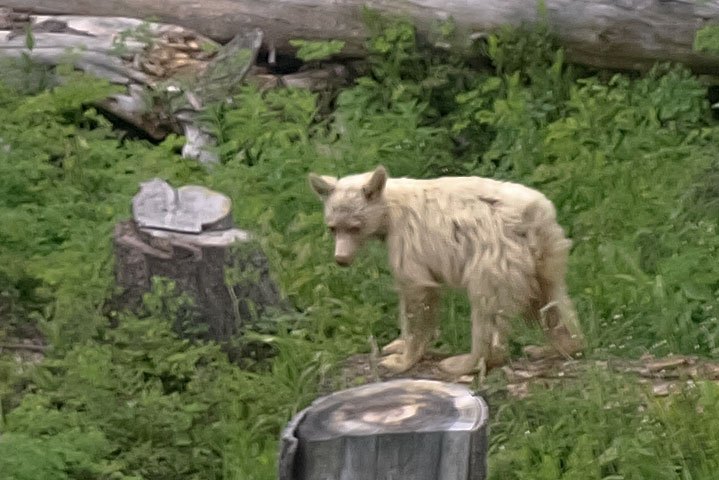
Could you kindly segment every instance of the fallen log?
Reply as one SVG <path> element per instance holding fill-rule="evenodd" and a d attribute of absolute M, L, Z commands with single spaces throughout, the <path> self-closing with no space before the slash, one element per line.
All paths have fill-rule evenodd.
<path fill-rule="evenodd" d="M 346 42 L 341 55 L 350 56 L 363 55 L 367 31 L 361 19 L 361 10 L 364 4 L 382 13 L 408 15 L 416 24 L 420 35 L 428 38 L 438 22 L 452 18 L 456 27 L 458 46 L 501 26 L 536 20 L 538 15 L 537 0 L 475 0 L 459 1 L 429 0 L 420 2 L 411 0 L 347 0 L 340 2 L 316 0 L 169 0 L 162 2 L 151 0 L 115 0 L 109 3 L 89 0 L 0 0 L 1 5 L 36 12 L 152 18 L 190 28 L 221 42 L 231 39 L 238 32 L 257 27 L 265 33 L 265 45 L 282 53 L 293 53 L 297 50 L 288 43 L 293 39 L 322 40 L 337 39 Z M 719 73 L 719 57 L 693 51 L 692 47 L 696 31 L 707 24 L 719 23 L 719 1 L 661 0 L 545 0 L 549 24 L 567 50 L 567 60 L 597 67 L 619 69 L 646 69 L 657 61 L 683 62 L 701 73 Z"/>

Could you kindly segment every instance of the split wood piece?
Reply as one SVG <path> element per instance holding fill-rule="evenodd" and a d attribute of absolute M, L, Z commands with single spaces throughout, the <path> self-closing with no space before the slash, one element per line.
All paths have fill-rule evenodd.
<path fill-rule="evenodd" d="M 482 480 L 486 478 L 488 410 L 483 398 L 474 395 L 465 387 L 448 383 L 424 380 L 396 380 L 382 383 L 376 383 L 341 391 L 319 399 L 292 419 L 282 434 L 279 473 L 279 480 L 318 480 L 330 478 L 350 480 L 407 479 L 420 480 Z"/>

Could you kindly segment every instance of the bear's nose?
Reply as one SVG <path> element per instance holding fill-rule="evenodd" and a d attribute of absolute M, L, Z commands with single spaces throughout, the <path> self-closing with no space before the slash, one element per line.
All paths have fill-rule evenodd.
<path fill-rule="evenodd" d="M 352 261 L 350 257 L 342 256 L 335 256 L 335 260 L 338 265 L 345 267 L 350 265 Z"/>

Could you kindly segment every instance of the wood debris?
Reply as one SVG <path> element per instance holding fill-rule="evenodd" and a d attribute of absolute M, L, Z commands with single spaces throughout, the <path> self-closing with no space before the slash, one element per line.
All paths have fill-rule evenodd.
<path fill-rule="evenodd" d="M 636 360 L 619 358 L 613 358 L 605 360 L 570 360 L 557 356 L 541 358 L 519 358 L 500 368 L 505 382 L 502 390 L 510 395 L 519 398 L 524 398 L 530 395 L 530 386 L 541 386 L 550 387 L 580 378 L 591 369 L 599 369 L 620 374 L 635 376 L 638 382 L 649 386 L 654 396 L 666 396 L 681 390 L 684 382 L 700 380 L 719 381 L 719 364 L 696 356 L 675 355 L 659 358 L 655 358 L 648 355 Z M 393 374 L 380 370 L 379 375 L 381 381 L 396 378 L 420 378 L 453 382 L 468 385 L 476 383 L 479 379 L 474 375 L 466 375 L 456 378 L 451 377 L 439 369 L 437 365 L 445 356 L 436 354 L 427 354 L 418 364 L 408 371 L 401 374 Z M 367 362 L 367 355 L 359 354 L 347 359 L 342 368 L 343 374 L 349 383 L 368 380 L 364 366 Z"/>

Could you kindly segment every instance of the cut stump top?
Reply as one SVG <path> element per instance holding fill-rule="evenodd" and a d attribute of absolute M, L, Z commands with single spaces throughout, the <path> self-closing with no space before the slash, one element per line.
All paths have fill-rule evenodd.
<path fill-rule="evenodd" d="M 132 200 L 133 218 L 139 227 L 162 229 L 179 232 L 194 233 L 199 233 L 204 230 L 227 229 L 231 224 L 231 201 L 227 196 L 200 186 L 189 185 L 174 189 L 166 181 L 157 178 L 141 183 L 140 191 Z"/>
<path fill-rule="evenodd" d="M 485 424 L 488 417 L 487 406 L 481 397 L 475 396 L 464 386 L 429 380 L 416 380 L 403 379 L 376 383 L 341 391 L 317 400 L 308 409 L 298 428 L 298 437 L 308 441 L 320 441 L 349 436 L 365 436 L 385 434 L 463 431 L 474 431 Z"/>

